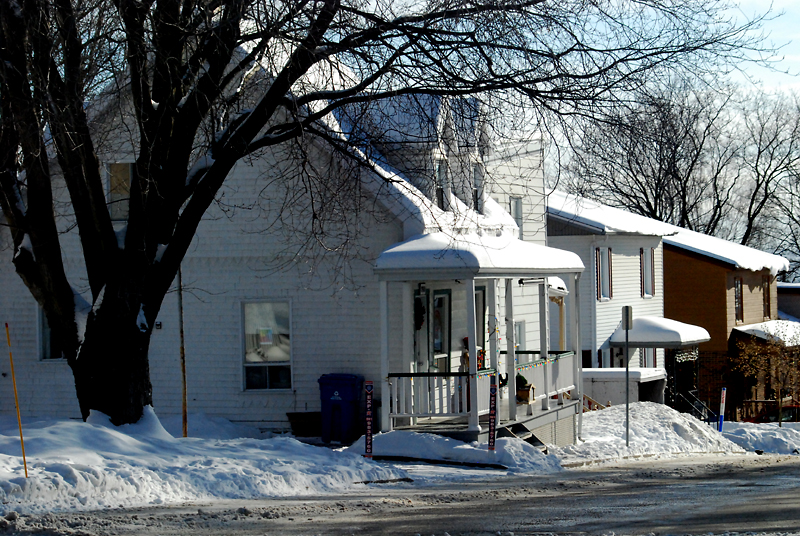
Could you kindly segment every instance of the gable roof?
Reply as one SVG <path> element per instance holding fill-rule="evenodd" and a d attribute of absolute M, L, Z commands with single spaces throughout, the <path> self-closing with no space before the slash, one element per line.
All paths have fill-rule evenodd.
<path fill-rule="evenodd" d="M 593 233 L 602 235 L 611 234 L 625 235 L 664 236 L 676 233 L 673 226 L 665 223 L 620 209 L 601 204 L 585 198 L 555 190 L 548 195 L 547 206 L 547 215 L 583 228 Z"/>
<path fill-rule="evenodd" d="M 548 215 L 584 228 L 596 234 L 631 234 L 657 236 L 662 236 L 665 244 L 696 253 L 728 264 L 736 268 L 757 271 L 768 269 L 772 275 L 789 268 L 789 262 L 786 258 L 719 238 L 686 229 L 650 218 L 605 205 L 577 196 L 555 190 L 549 195 L 547 211 Z"/>
<path fill-rule="evenodd" d="M 784 257 L 764 252 L 757 249 L 701 233 L 673 226 L 678 231 L 670 236 L 665 236 L 663 240 L 665 244 L 689 251 L 730 264 L 736 268 L 754 271 L 769 270 L 772 275 L 777 275 L 778 272 L 789 269 L 789 261 Z"/>

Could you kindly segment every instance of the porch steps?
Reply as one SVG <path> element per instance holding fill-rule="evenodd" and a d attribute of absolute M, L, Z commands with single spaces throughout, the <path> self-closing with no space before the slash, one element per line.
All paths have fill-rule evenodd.
<path fill-rule="evenodd" d="M 537 437 L 533 433 L 523 422 L 514 422 L 507 426 L 498 427 L 496 434 L 497 438 L 506 437 L 513 437 L 521 439 L 535 447 L 545 454 L 547 454 L 547 446 Z"/>

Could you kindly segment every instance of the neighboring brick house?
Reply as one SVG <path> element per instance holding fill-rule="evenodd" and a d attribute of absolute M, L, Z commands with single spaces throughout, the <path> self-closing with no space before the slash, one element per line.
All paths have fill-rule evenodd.
<path fill-rule="evenodd" d="M 674 319 L 704 327 L 711 336 L 711 340 L 700 345 L 697 373 L 698 397 L 712 408 L 718 407 L 722 386 L 727 388 L 726 415 L 731 419 L 747 396 L 741 375 L 734 370 L 729 355 L 729 338 L 734 327 L 778 318 L 778 299 L 776 277 L 779 272 L 788 268 L 788 262 L 785 258 L 710 236 L 676 227 L 677 234 L 664 237 L 664 315 Z"/>
<path fill-rule="evenodd" d="M 780 318 L 796 321 L 800 318 L 800 283 L 795 283 L 777 282 L 777 289 L 778 314 Z"/>

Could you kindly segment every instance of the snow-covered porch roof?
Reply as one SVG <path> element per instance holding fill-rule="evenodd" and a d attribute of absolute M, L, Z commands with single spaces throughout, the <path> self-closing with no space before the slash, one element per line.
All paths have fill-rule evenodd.
<path fill-rule="evenodd" d="M 453 234 L 442 232 L 418 235 L 388 248 L 377 259 L 374 269 L 380 280 L 395 281 L 519 277 L 542 276 L 582 272 L 585 267 L 577 254 L 570 252 L 523 241 L 506 232 L 499 235 L 492 230 L 481 233 Z"/>
<path fill-rule="evenodd" d="M 628 343 L 630 347 L 647 348 L 680 348 L 697 345 L 710 340 L 710 336 L 706 330 L 699 326 L 683 323 L 672 319 L 649 316 L 633 318 L 633 327 L 628 334 Z M 610 338 L 610 347 L 625 347 L 625 331 L 620 324 Z"/>
<path fill-rule="evenodd" d="M 788 346 L 796 346 L 800 345 L 800 323 L 788 320 L 771 320 L 753 324 L 737 326 L 733 329 L 764 340 L 772 340 L 783 343 Z"/>

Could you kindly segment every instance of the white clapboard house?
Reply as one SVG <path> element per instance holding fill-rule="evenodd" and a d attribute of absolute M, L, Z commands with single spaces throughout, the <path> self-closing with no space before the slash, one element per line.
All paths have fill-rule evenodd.
<path fill-rule="evenodd" d="M 480 120 L 458 122 L 452 109 L 470 102 L 430 98 L 400 99 L 383 104 L 382 139 L 366 151 L 378 171 L 363 171 L 354 194 L 369 200 L 349 219 L 347 259 L 334 250 L 317 255 L 299 253 L 309 239 L 304 226 L 310 213 L 306 179 L 317 170 L 349 165 L 326 146 L 310 140 L 300 153 L 281 146 L 237 165 L 199 228 L 182 266 L 188 410 L 253 424 L 267 430 L 289 430 L 288 413 L 318 412 L 322 405 L 318 380 L 324 374 L 355 374 L 375 383 L 375 401 L 380 403 L 379 429 L 423 429 L 475 440 L 488 432 L 490 380 L 499 373 L 513 387 L 519 374 L 534 390 L 525 404 L 516 404 L 513 390 L 501 389 L 499 417 L 503 434 L 534 435 L 546 443 L 569 444 L 575 440 L 581 411 L 577 283 L 584 264 L 579 255 L 545 246 L 543 233 L 520 233 L 521 178 L 531 166 L 541 169 L 541 150 L 530 150 L 516 168 L 502 151 L 494 150 Z M 10 266 L 13 253 L 7 228 L 1 230 L 0 315 L 11 326 L 22 415 L 80 416 L 70 369 L 50 345 L 48 328 L 38 307 Z M 165 298 L 151 339 L 150 364 L 155 410 L 160 416 L 182 412 L 177 292 Z M 136 152 L 134 129 L 127 128 L 125 114 L 107 114 L 115 135 L 99 150 L 107 179 L 109 208 L 120 232 L 125 226 L 125 187 Z M 67 216 L 61 223 L 65 236 L 63 254 L 74 288 L 83 290 L 78 237 Z M 549 312 L 551 294 L 558 296 L 572 336 L 551 343 Z M 6 414 L 15 411 L 7 365 L 0 365 L 0 407 Z M 539 207 L 539 224 L 543 218 L 543 191 L 525 193 L 527 205 Z M 421 106 L 426 114 L 409 113 L 410 107 Z M 339 125 L 329 117 L 327 127 Z"/>

